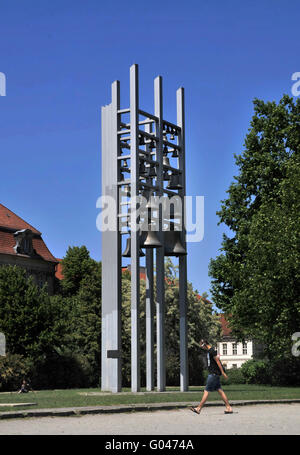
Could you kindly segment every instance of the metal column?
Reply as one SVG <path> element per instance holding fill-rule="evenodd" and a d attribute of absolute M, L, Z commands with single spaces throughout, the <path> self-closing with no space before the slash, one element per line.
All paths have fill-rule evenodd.
<path fill-rule="evenodd" d="M 186 256 L 181 256 L 179 259 L 179 299 L 180 321 L 180 387 L 181 391 L 188 391 L 188 363 L 187 318 L 187 260 Z M 178 140 L 181 150 L 179 157 L 179 168 L 181 169 L 182 175 L 181 181 L 182 189 L 178 191 L 183 202 L 182 207 L 183 212 L 182 215 L 183 224 L 182 222 L 181 242 L 184 248 L 186 249 L 185 215 L 186 217 L 184 198 L 186 194 L 185 162 L 185 127 L 184 123 L 185 119 L 184 110 L 184 88 L 177 89 L 177 123 L 180 128 L 180 132 Z"/>
<path fill-rule="evenodd" d="M 113 392 L 119 392 L 121 389 L 121 268 L 120 249 L 121 241 L 116 219 L 116 224 L 113 230 L 107 230 L 102 233 L 102 278 L 102 354 L 101 362 L 102 368 L 102 390 L 109 390 Z M 102 195 L 109 196 L 118 204 L 119 200 L 118 191 L 118 159 L 119 151 L 117 131 L 119 127 L 118 112 L 120 100 L 120 91 L 119 82 L 115 81 L 112 85 L 112 100 L 111 104 L 102 108 Z"/>
<path fill-rule="evenodd" d="M 140 273 L 139 250 L 139 232 L 137 229 L 137 224 L 138 220 L 136 218 L 137 198 L 139 191 L 139 157 L 138 153 L 139 143 L 138 139 L 139 107 L 138 66 L 133 64 L 130 69 L 130 144 L 131 166 L 131 257 L 131 388 L 132 392 L 138 392 L 140 389 Z"/>
<path fill-rule="evenodd" d="M 157 310 L 156 314 L 157 318 L 157 391 L 164 391 L 166 383 L 165 356 L 165 313 L 164 290 L 165 273 L 164 270 L 164 252 L 163 248 L 158 248 L 156 251 L 156 304 Z M 158 195 L 163 197 L 163 158 L 162 147 L 163 137 L 162 133 L 163 127 L 163 113 L 162 90 L 162 79 L 159 75 L 154 82 L 154 101 L 155 115 L 158 119 L 157 124 L 157 129 L 156 134 L 159 139 L 156 158 L 159 163 L 157 174 Z M 159 230 L 158 235 L 159 239 L 163 244 L 162 223 L 162 206 L 159 209 Z"/>

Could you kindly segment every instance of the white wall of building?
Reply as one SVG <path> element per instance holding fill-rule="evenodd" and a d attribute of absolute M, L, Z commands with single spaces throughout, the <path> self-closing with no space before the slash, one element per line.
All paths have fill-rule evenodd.
<path fill-rule="evenodd" d="M 217 344 L 217 351 L 220 356 L 221 363 L 228 369 L 233 368 L 239 368 L 248 360 L 252 358 L 253 354 L 253 341 L 248 341 L 244 344 L 240 342 L 236 343 L 235 341 L 222 341 Z"/>

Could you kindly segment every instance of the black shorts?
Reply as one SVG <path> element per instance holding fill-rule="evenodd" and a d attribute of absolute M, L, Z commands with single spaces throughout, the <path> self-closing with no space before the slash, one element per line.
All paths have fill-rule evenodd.
<path fill-rule="evenodd" d="M 216 391 L 222 388 L 220 382 L 220 376 L 216 374 L 209 374 L 207 378 L 207 380 L 205 390 L 209 392 Z"/>

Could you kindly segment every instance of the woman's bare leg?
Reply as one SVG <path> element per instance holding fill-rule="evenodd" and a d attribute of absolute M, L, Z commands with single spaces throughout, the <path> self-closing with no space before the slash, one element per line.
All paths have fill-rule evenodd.
<path fill-rule="evenodd" d="M 201 402 L 199 404 L 195 409 L 200 413 L 202 408 L 204 405 L 208 397 L 209 393 L 208 391 L 204 390 L 203 396 Z"/>
<path fill-rule="evenodd" d="M 226 395 L 222 389 L 219 389 L 218 392 L 220 395 L 225 404 L 226 408 L 226 409 L 228 412 L 232 412 L 232 409 L 229 403 L 228 399 Z"/>

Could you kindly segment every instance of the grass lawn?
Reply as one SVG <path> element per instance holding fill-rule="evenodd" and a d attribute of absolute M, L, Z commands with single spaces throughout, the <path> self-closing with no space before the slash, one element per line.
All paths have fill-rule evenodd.
<path fill-rule="evenodd" d="M 156 393 L 146 392 L 144 388 L 141 393 L 131 393 L 130 389 L 123 389 L 121 394 L 101 393 L 101 389 L 78 389 L 56 390 L 46 390 L 31 392 L 24 394 L 19 394 L 15 392 L 4 392 L 0 393 L 0 412 L 4 412 L 16 410 L 27 409 L 58 408 L 78 406 L 87 406 L 127 404 L 148 403 L 189 402 L 197 404 L 200 400 L 204 386 L 191 386 L 188 392 L 180 392 L 179 387 L 167 387 L 166 392 L 160 393 Z M 300 387 L 277 387 L 242 384 L 240 385 L 224 385 L 223 388 L 230 400 L 256 400 L 296 398 L 300 399 Z M 33 402 L 38 404 L 26 407 L 15 407 L 1 406 L 1 403 L 28 403 Z M 214 392 L 209 395 L 208 401 L 213 401 L 220 400 L 218 392 Z"/>

